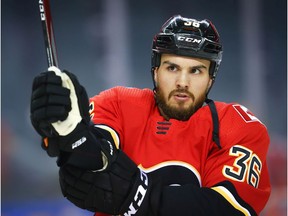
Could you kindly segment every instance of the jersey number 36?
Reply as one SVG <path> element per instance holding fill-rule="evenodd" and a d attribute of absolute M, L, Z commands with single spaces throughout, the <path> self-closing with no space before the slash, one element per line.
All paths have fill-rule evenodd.
<path fill-rule="evenodd" d="M 235 181 L 246 182 L 256 188 L 258 187 L 262 165 L 261 161 L 257 155 L 250 150 L 240 145 L 234 145 L 236 146 L 232 146 L 229 152 L 229 155 L 232 156 L 236 157 L 236 158 L 232 166 L 225 165 L 222 171 L 224 176 Z"/>

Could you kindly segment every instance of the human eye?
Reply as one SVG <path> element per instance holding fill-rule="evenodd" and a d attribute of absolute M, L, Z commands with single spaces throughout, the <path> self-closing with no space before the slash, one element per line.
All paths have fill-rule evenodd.
<path fill-rule="evenodd" d="M 178 67 L 176 65 L 170 64 L 172 65 L 168 65 L 167 68 L 168 71 L 174 72 L 178 70 Z"/>
<path fill-rule="evenodd" d="M 197 68 L 192 68 L 191 71 L 192 74 L 200 74 L 202 72 L 201 69 Z"/>
<path fill-rule="evenodd" d="M 190 73 L 193 74 L 203 74 L 207 72 L 208 72 L 208 71 L 207 67 L 203 66 L 199 65 L 201 66 L 196 66 L 191 68 Z"/>

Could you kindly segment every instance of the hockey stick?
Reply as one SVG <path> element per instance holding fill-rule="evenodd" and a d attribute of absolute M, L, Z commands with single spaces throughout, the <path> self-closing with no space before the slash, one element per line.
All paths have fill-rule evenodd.
<path fill-rule="evenodd" d="M 50 9 L 49 0 L 39 0 L 39 3 L 40 15 L 43 31 L 44 38 L 46 51 L 47 58 L 48 64 L 49 67 L 54 66 L 58 67 L 58 61 L 57 57 L 56 46 L 53 29 L 51 12 Z"/>

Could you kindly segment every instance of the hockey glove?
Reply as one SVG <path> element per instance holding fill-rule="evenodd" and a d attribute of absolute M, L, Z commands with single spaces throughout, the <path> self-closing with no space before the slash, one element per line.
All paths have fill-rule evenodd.
<path fill-rule="evenodd" d="M 160 187 L 154 181 L 152 189 L 152 178 L 146 173 L 139 169 L 133 161 L 123 152 L 115 148 L 109 141 L 102 139 L 101 144 L 102 151 L 106 162 L 104 167 L 102 170 L 92 171 L 83 170 L 70 165 L 66 165 L 60 168 L 59 174 L 61 190 L 64 196 L 78 207 L 95 212 L 100 212 L 113 215 L 135 215 L 139 216 L 146 215 L 153 215 L 152 212 L 154 208 L 151 205 L 156 206 L 160 196 L 158 192 Z M 155 201 L 151 201 L 152 196 Z"/>
<path fill-rule="evenodd" d="M 47 151 L 48 155 L 52 157 L 59 156 L 61 151 L 61 166 L 68 160 L 75 160 L 71 164 L 77 165 L 78 161 L 82 163 L 87 163 L 87 167 L 80 166 L 89 169 L 93 167 L 94 169 L 102 167 L 102 160 L 99 145 L 96 145 L 96 138 L 91 130 L 92 126 L 90 125 L 89 106 L 89 100 L 85 88 L 80 85 L 75 75 L 67 71 L 61 72 L 57 67 L 50 67 L 47 72 L 42 73 L 34 78 L 32 90 L 31 105 L 31 122 L 35 129 L 43 138 L 42 147 Z M 97 164 L 92 165 L 91 161 Z"/>
<path fill-rule="evenodd" d="M 86 91 L 79 83 L 75 75 L 66 71 L 62 73 L 57 67 L 50 67 L 48 72 L 44 72 L 34 78 L 32 89 L 31 108 L 31 120 L 34 127 L 39 134 L 43 137 L 48 137 L 63 136 L 67 135 L 73 131 L 81 120 L 89 121 L 89 102 Z"/>

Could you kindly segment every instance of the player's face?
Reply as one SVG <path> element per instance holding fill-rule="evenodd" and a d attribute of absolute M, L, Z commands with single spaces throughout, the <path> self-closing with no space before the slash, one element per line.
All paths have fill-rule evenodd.
<path fill-rule="evenodd" d="M 207 92 L 212 83 L 212 80 L 209 75 L 210 61 L 202 59 L 180 56 L 169 54 L 162 54 L 161 59 L 161 63 L 159 67 L 155 69 L 154 78 L 157 87 L 156 94 L 156 98 L 161 114 L 167 119 L 173 118 L 180 120 L 188 120 L 193 113 L 202 106 L 205 100 Z"/>

